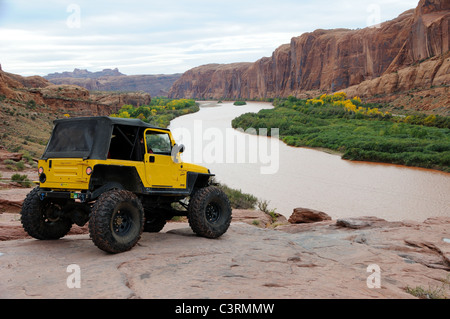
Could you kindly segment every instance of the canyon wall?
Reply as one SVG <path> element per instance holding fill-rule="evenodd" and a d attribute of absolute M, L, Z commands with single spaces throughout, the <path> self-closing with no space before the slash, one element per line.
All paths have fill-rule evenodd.
<path fill-rule="evenodd" d="M 318 30 L 292 38 L 290 44 L 281 45 L 270 57 L 265 57 L 253 63 L 215 64 L 203 65 L 187 71 L 173 84 L 168 97 L 177 98 L 250 99 L 284 97 L 291 95 L 298 96 L 307 91 L 316 90 L 331 92 L 339 90 L 381 77 L 435 56 L 440 56 L 449 51 L 450 5 L 449 0 L 421 0 L 417 8 L 405 12 L 395 19 L 385 22 L 378 26 L 355 30 L 342 29 L 326 30 Z M 424 78 L 423 83 L 416 77 L 414 85 L 424 86 L 429 79 Z M 440 85 L 448 84 L 448 72 L 440 81 Z M 408 83 L 399 86 L 412 87 Z"/>

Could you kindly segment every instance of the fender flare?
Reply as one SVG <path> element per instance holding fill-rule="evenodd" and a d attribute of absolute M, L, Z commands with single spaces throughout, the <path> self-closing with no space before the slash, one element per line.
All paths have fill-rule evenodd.
<path fill-rule="evenodd" d="M 114 189 L 130 191 L 134 193 L 142 193 L 143 189 L 144 189 L 141 178 L 138 173 L 135 167 L 129 166 L 108 165 L 101 164 L 93 166 L 93 173 L 91 178 L 89 187 L 91 195 L 90 198 L 92 200 L 98 198 L 103 193 Z"/>
<path fill-rule="evenodd" d="M 110 182 L 93 191 L 90 196 L 90 199 L 93 200 L 98 198 L 102 193 L 107 192 L 111 190 L 117 189 L 118 190 L 123 190 L 125 189 L 120 183 L 116 182 Z"/>

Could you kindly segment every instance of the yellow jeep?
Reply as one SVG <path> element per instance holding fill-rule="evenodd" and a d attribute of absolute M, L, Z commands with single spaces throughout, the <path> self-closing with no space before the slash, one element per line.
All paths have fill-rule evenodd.
<path fill-rule="evenodd" d="M 187 216 L 192 230 L 198 235 L 210 238 L 218 238 L 226 232 L 231 222 L 231 207 L 226 194 L 219 188 L 213 185 L 210 170 L 201 166 L 182 162 L 180 156 L 185 147 L 175 143 L 170 130 L 152 126 L 138 119 L 127 119 L 108 117 L 85 117 L 55 120 L 53 131 L 47 146 L 38 164 L 39 185 L 28 194 L 24 202 L 21 213 L 21 221 L 28 234 L 37 239 L 57 239 L 66 235 L 74 224 L 82 226 L 89 222 L 90 236 L 95 245 L 106 252 L 117 253 L 129 250 L 138 242 L 143 231 L 152 232 L 160 232 L 167 221 L 175 216 Z"/>

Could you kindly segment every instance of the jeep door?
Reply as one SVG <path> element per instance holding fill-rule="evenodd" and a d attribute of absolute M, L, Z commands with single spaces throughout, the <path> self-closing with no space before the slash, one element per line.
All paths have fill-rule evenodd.
<path fill-rule="evenodd" d="M 144 147 L 145 145 L 145 154 L 144 158 L 147 182 L 151 188 L 164 189 L 178 189 L 186 187 L 186 174 L 183 170 L 181 161 L 175 161 L 172 157 L 172 150 L 175 145 L 175 143 L 169 131 L 157 129 L 147 129 L 144 134 L 145 138 Z M 175 156 L 179 156 L 177 153 Z"/>

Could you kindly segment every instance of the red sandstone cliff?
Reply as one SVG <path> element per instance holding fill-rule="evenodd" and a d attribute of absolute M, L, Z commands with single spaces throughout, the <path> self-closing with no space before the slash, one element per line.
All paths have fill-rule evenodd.
<path fill-rule="evenodd" d="M 338 29 L 332 30 L 317 30 L 291 39 L 291 43 L 280 46 L 271 57 L 265 57 L 253 63 L 243 63 L 223 65 L 214 64 L 201 66 L 187 71 L 172 87 L 169 93 L 170 97 L 229 99 L 246 98 L 261 98 L 297 95 L 310 90 L 337 91 L 394 72 L 428 58 L 445 54 L 449 50 L 450 0 L 421 0 L 415 10 L 409 10 L 393 20 L 383 23 L 378 27 L 370 27 L 359 30 Z M 449 74 L 439 68 L 434 72 L 442 74 L 439 85 L 447 85 L 449 81 Z M 414 86 L 422 86 L 430 82 L 428 78 L 419 79 L 415 78 Z M 411 88 L 410 84 L 399 84 L 396 88 L 404 86 Z"/>
<path fill-rule="evenodd" d="M 67 114 L 72 117 L 109 115 L 115 112 L 125 104 L 140 105 L 147 105 L 152 100 L 149 93 L 115 93 L 111 92 L 103 93 L 91 93 L 87 89 L 73 85 L 54 85 L 43 78 L 38 76 L 26 77 L 5 72 L 0 69 L 0 123 L 0 145 L 11 150 L 24 150 L 33 156 L 39 157 L 48 140 L 53 124 L 54 119 L 61 118 Z"/>
<path fill-rule="evenodd" d="M 136 106 L 149 104 L 151 100 L 150 94 L 146 93 L 133 92 L 127 93 L 100 93 L 92 94 L 85 88 L 75 85 L 55 85 L 43 78 L 38 76 L 24 77 L 14 74 L 5 72 L 0 70 L 0 95 L 9 100 L 17 101 L 19 103 L 27 103 L 33 100 L 35 105 L 43 105 L 47 107 L 47 111 L 50 110 L 59 114 L 69 113 L 75 116 L 108 115 L 117 111 L 121 107 L 126 104 L 130 104 Z"/>

